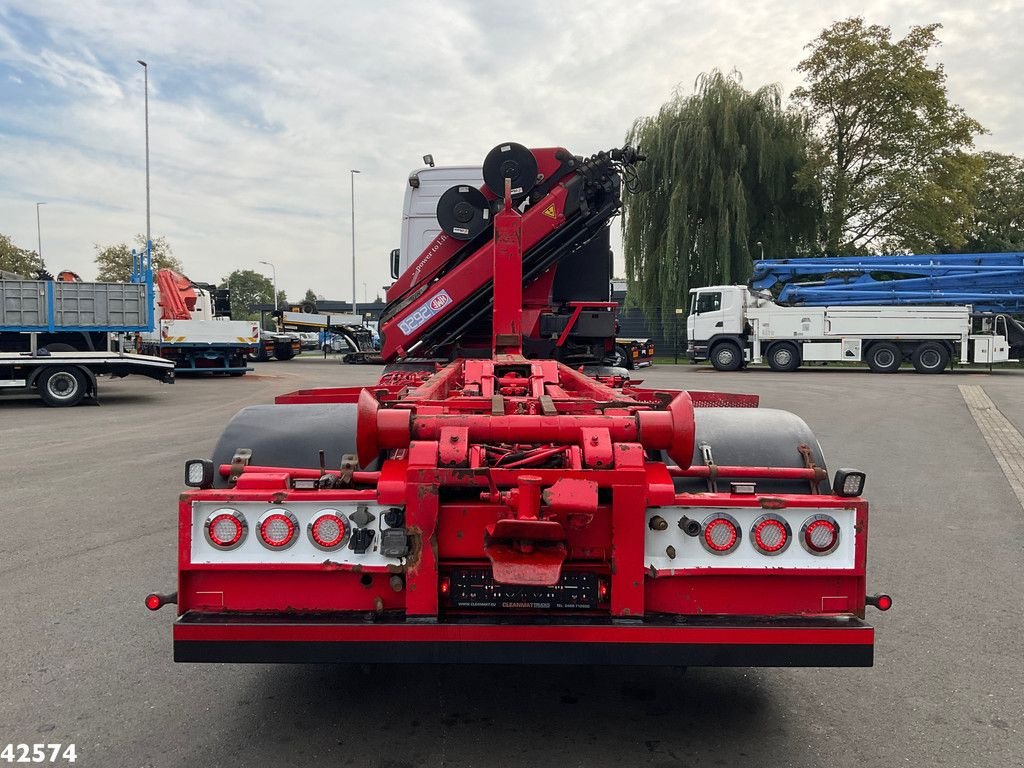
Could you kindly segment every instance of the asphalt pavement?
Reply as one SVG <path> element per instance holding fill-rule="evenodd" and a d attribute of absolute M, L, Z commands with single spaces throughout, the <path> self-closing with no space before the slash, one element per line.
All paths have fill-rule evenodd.
<path fill-rule="evenodd" d="M 893 610 L 867 616 L 877 629 L 876 664 L 871 669 L 762 669 L 350 667 L 245 665 L 175 665 L 171 659 L 172 608 L 151 614 L 141 603 L 147 592 L 174 589 L 176 505 L 186 458 L 207 457 L 222 427 L 235 410 L 301 387 L 374 383 L 381 370 L 304 357 L 285 363 L 264 363 L 244 379 L 183 379 L 170 387 L 143 378 L 101 383 L 101 405 L 51 410 L 30 399 L 0 401 L 0 748 L 8 743 L 76 743 L 78 766 L 410 766 L 947 766 L 1024 766 L 1024 512 L 961 396 L 958 384 L 979 385 L 1016 428 L 1024 432 L 1024 372 L 874 375 L 850 369 L 815 369 L 786 374 L 752 370 L 728 374 L 685 366 L 661 366 L 633 374 L 656 386 L 756 393 L 764 406 L 794 410 L 814 428 L 830 465 L 865 469 L 870 502 L 869 587 L 895 597 Z"/>

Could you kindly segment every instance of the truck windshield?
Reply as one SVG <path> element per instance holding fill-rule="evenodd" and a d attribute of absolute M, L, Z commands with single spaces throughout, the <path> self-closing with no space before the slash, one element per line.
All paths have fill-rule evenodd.
<path fill-rule="evenodd" d="M 708 292 L 698 294 L 696 302 L 696 314 L 701 314 L 721 310 L 721 292 Z"/>

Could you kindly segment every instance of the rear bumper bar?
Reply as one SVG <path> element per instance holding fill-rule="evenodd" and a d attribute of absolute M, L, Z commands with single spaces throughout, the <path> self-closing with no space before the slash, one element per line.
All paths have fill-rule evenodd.
<path fill-rule="evenodd" d="M 605 620 L 532 623 L 509 623 L 494 619 L 452 620 L 434 624 L 409 623 L 404 620 L 348 621 L 343 619 L 185 614 L 174 625 L 174 659 L 180 662 L 329 663 L 596 664 L 692 666 L 736 666 L 823 667 L 872 666 L 873 660 L 873 629 L 858 619 L 847 617 L 773 620 L 712 618 L 616 625 Z"/>

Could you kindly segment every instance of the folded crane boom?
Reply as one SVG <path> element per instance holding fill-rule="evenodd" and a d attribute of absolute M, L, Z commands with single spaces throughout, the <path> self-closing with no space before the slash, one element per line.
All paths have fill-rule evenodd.
<path fill-rule="evenodd" d="M 530 356 L 599 362 L 613 346 L 615 316 L 608 295 L 610 261 L 607 236 L 607 223 L 621 209 L 621 172 L 640 158 L 629 148 L 598 153 L 588 158 L 576 157 L 563 148 L 529 149 L 512 143 L 497 146 L 484 161 L 482 189 L 457 184 L 438 201 L 438 219 L 443 230 L 388 290 L 388 305 L 381 317 L 382 355 L 386 362 L 410 356 L 451 358 L 488 352 L 491 330 L 488 326 L 494 300 L 493 219 L 501 204 L 503 172 L 512 184 L 512 202 L 522 214 L 523 351 Z M 592 311 L 582 314 L 572 302 L 586 304 Z M 566 286 L 571 274 L 576 283 L 575 290 Z"/>

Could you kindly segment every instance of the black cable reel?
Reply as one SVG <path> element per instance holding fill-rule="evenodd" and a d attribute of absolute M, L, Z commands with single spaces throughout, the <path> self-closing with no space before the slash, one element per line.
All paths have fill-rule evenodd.
<path fill-rule="evenodd" d="M 500 200 L 504 199 L 506 178 L 511 179 L 511 194 L 513 202 L 517 202 L 525 198 L 537 183 L 538 166 L 536 159 L 530 150 L 521 144 L 510 142 L 495 146 L 485 158 L 483 165 L 483 178 L 488 189 Z"/>
<path fill-rule="evenodd" d="M 438 201 L 436 212 L 439 224 L 444 232 L 455 239 L 468 241 L 473 239 L 485 231 L 491 224 L 491 218 L 489 204 L 483 193 L 478 189 L 469 185 L 456 185 L 445 191 Z"/>

